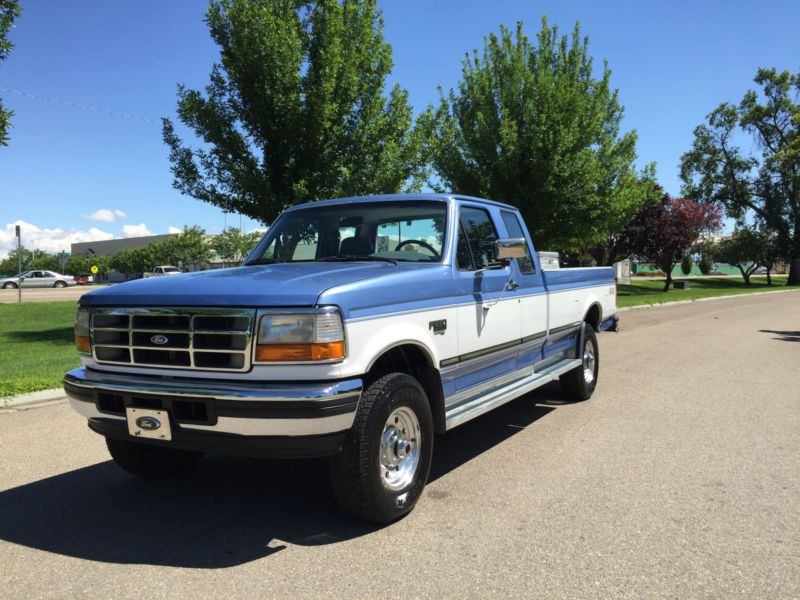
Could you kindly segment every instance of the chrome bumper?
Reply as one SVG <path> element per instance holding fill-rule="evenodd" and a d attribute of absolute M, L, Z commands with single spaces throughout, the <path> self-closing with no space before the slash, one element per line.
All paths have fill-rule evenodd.
<path fill-rule="evenodd" d="M 362 389 L 362 379 L 315 383 L 256 383 L 214 380 L 179 380 L 106 373 L 81 367 L 65 374 L 64 388 L 74 409 L 92 423 L 121 428 L 126 424 L 125 407 L 162 408 L 169 412 L 178 438 L 182 431 L 197 442 L 200 434 L 240 436 L 280 437 L 318 436 L 346 432 L 352 425 Z"/>

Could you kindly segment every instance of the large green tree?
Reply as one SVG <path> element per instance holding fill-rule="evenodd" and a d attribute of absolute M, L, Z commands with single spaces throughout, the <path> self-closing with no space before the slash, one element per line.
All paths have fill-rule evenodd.
<path fill-rule="evenodd" d="M 13 26 L 15 20 L 21 13 L 17 0 L 0 0 L 0 61 L 5 60 L 13 47 L 11 43 L 7 38 L 7 34 Z M 7 145 L 8 137 L 8 130 L 10 126 L 9 120 L 14 112 L 4 110 L 2 103 L 0 101 L 0 146 Z"/>
<path fill-rule="evenodd" d="M 396 84 L 386 95 L 386 80 L 392 68 L 391 48 L 384 39 L 382 18 L 374 0 L 212 0 L 206 16 L 211 35 L 220 48 L 221 62 L 213 66 L 209 84 L 203 92 L 178 86 L 178 118 L 203 142 L 193 149 L 185 144 L 168 118 L 163 120 L 163 139 L 169 147 L 175 187 L 183 193 L 233 212 L 239 212 L 269 224 L 284 207 L 303 201 L 347 195 L 393 192 L 419 187 L 425 179 L 424 137 L 415 127 L 407 92 Z"/>
<path fill-rule="evenodd" d="M 582 38 L 577 23 L 571 36 L 559 36 L 557 28 L 544 21 L 535 41 L 529 39 L 519 22 L 514 32 L 504 28 L 486 38 L 484 50 L 465 57 L 459 87 L 442 96 L 433 118 L 432 162 L 444 189 L 508 202 L 521 210 L 539 248 L 572 252 L 614 244 L 609 238 L 624 228 L 644 206 L 657 202 L 660 196 L 653 181 L 654 168 L 651 164 L 641 173 L 634 168 L 636 133 L 620 131 L 623 108 L 610 84 L 611 72 L 606 64 L 599 76 L 595 76 L 587 38 Z M 616 257 L 599 251 L 599 261 L 606 263 Z"/>
<path fill-rule="evenodd" d="M 685 183 L 684 192 L 691 197 L 716 203 L 724 207 L 728 215 L 743 225 L 750 216 L 776 234 L 779 246 L 787 247 L 791 265 L 788 284 L 800 285 L 800 73 L 778 72 L 774 69 L 760 69 L 754 79 L 761 91 L 748 91 L 738 105 L 723 103 L 708 115 L 707 122 L 694 129 L 694 140 L 691 149 L 682 156 L 681 176 Z M 755 142 L 742 148 L 743 134 L 749 135 Z"/>

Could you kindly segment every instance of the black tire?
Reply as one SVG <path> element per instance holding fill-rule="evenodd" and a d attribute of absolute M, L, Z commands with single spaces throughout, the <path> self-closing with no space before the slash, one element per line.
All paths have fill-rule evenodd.
<path fill-rule="evenodd" d="M 330 458 L 330 475 L 333 492 L 340 506 L 355 516 L 381 524 L 393 522 L 411 511 L 420 497 L 426 483 L 430 469 L 433 449 L 433 421 L 430 405 L 424 390 L 415 378 L 403 373 L 392 373 L 382 377 L 370 385 L 361 398 L 355 420 L 341 452 Z M 392 489 L 389 481 L 390 471 L 386 471 L 381 453 L 381 440 L 391 438 L 393 426 L 387 422 L 390 416 L 397 415 L 412 415 L 417 419 L 419 438 L 411 442 L 417 448 L 404 450 L 410 456 L 416 449 L 419 459 L 407 484 L 401 480 L 393 483 L 403 486 Z M 388 446 L 393 449 L 395 457 L 398 453 L 398 443 Z M 398 477 L 403 469 L 402 462 L 397 471 Z M 407 460 L 404 454 L 401 460 Z"/>
<path fill-rule="evenodd" d="M 3 286 L 4 289 L 15 289 L 18 287 L 16 283 L 12 282 L 6 282 Z"/>
<path fill-rule="evenodd" d="M 580 349 L 579 355 L 582 360 L 581 366 L 561 376 L 560 381 L 562 392 L 567 396 L 574 400 L 580 401 L 589 399 L 592 395 L 596 387 L 599 373 L 599 348 L 595 331 L 591 325 L 585 324 L 584 347 Z M 584 350 L 590 347 L 594 358 L 591 381 L 587 381 L 585 371 L 589 358 Z"/>
<path fill-rule="evenodd" d="M 67 287 L 67 284 L 65 282 L 61 281 L 56 281 L 53 287 L 56 288 L 63 288 Z"/>
<path fill-rule="evenodd" d="M 202 457 L 203 453 L 158 446 L 107 437 L 106 444 L 114 462 L 120 467 L 131 474 L 147 478 L 161 478 L 185 472 L 194 467 Z"/>

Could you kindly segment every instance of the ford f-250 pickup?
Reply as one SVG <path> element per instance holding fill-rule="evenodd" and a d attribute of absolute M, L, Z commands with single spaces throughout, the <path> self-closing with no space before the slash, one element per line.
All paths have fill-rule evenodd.
<path fill-rule="evenodd" d="M 74 408 L 88 419 L 89 428 L 105 437 L 111 456 L 121 468 L 144 477 L 166 476 L 189 469 L 207 452 L 266 457 L 330 456 L 330 481 L 339 504 L 354 514 L 378 522 L 391 522 L 410 511 L 420 497 L 431 467 L 435 433 L 444 432 L 557 378 L 567 396 L 588 400 L 597 385 L 599 365 L 597 331 L 616 328 L 616 287 L 611 267 L 543 270 L 519 212 L 508 204 L 454 195 L 396 195 L 342 199 L 299 205 L 284 211 L 240 267 L 128 282 L 82 295 L 75 320 L 76 344 L 84 366 L 65 374 L 64 386 Z"/>

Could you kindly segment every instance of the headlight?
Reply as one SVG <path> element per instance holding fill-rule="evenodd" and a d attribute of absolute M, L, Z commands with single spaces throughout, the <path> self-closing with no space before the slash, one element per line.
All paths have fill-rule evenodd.
<path fill-rule="evenodd" d="M 334 309 L 320 309 L 315 311 L 277 314 L 264 314 L 259 321 L 255 358 L 255 362 L 294 362 L 335 361 L 343 359 L 345 355 L 345 346 L 343 325 L 339 313 Z"/>
<path fill-rule="evenodd" d="M 76 347 L 79 352 L 85 354 L 91 354 L 89 332 L 89 309 L 86 307 L 79 307 L 76 313 L 74 330 Z"/>

